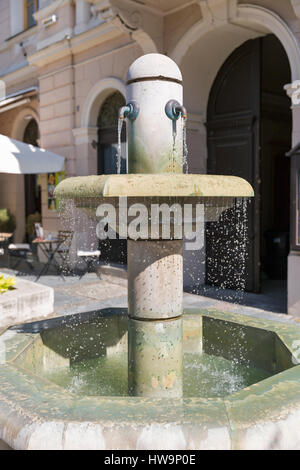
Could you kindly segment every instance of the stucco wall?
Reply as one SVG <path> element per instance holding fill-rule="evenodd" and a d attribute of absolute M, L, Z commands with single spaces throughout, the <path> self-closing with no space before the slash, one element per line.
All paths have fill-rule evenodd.
<path fill-rule="evenodd" d="M 246 0 L 238 0 L 238 4 L 248 4 L 257 5 L 263 7 L 276 13 L 287 22 L 295 21 L 295 13 L 291 4 L 289 0 L 250 0 L 252 1 Z"/>
<path fill-rule="evenodd" d="M 164 51 L 171 51 L 176 45 L 179 40 L 188 29 L 192 27 L 192 25 L 201 20 L 202 17 L 201 12 L 199 5 L 193 4 L 182 10 L 181 10 L 166 16 L 164 19 Z"/>

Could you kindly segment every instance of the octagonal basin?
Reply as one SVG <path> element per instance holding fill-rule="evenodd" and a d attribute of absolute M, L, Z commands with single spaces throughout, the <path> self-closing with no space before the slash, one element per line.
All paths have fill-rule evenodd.
<path fill-rule="evenodd" d="M 46 380 L 53 382 L 67 391 L 79 396 L 128 396 L 128 366 L 127 315 L 117 311 L 112 314 L 108 312 L 103 316 L 83 320 L 71 319 L 59 322 L 48 322 L 48 326 L 35 335 L 33 342 L 15 359 L 14 363 Z M 237 327 L 233 324 L 212 318 L 187 315 L 184 319 L 184 335 L 183 348 L 184 352 L 183 383 L 184 397 L 222 397 L 258 382 L 293 365 L 288 351 L 281 344 L 281 355 L 277 358 L 279 347 L 275 348 L 275 334 L 264 330 L 258 331 L 250 327 Z M 167 345 L 167 334 L 162 323 L 149 325 L 148 341 L 151 333 L 164 337 Z M 152 384 L 155 389 L 161 381 L 166 389 L 171 385 L 173 376 L 157 377 L 153 371 Z M 260 346 L 261 354 L 255 354 Z M 170 353 L 166 349 L 166 355 Z"/>
<path fill-rule="evenodd" d="M 193 310 L 186 311 L 183 318 L 184 358 L 184 397 L 180 399 L 133 398 L 127 396 L 127 311 L 122 309 L 106 310 L 100 312 L 76 315 L 12 327 L 1 334 L 0 397 L 0 438 L 13 448 L 94 449 L 157 449 L 250 448 L 259 441 L 259 448 L 278 448 L 282 446 L 296 447 L 297 433 L 287 442 L 284 432 L 289 435 L 300 410 L 300 368 L 298 360 L 299 327 L 228 313 Z M 164 384 L 167 388 L 173 377 L 164 377 Z M 282 440 L 273 441 L 277 433 Z"/>

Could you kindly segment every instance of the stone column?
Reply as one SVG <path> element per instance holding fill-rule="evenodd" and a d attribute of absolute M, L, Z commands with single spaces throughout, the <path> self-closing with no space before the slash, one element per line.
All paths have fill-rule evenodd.
<path fill-rule="evenodd" d="M 128 293 L 129 315 L 128 349 L 129 353 L 129 394 L 134 396 L 153 397 L 182 397 L 182 311 L 183 275 L 182 240 L 140 240 L 136 241 L 128 239 Z M 161 54 L 148 54 L 139 58 L 131 65 L 127 74 L 126 99 L 128 103 L 133 103 L 139 111 L 137 115 L 129 117 L 127 124 L 128 150 L 128 173 L 182 173 L 183 159 L 182 119 L 174 120 L 169 117 L 166 111 L 166 104 L 173 99 L 181 106 L 183 96 L 181 72 L 175 62 Z"/>
<path fill-rule="evenodd" d="M 158 54 L 148 54 L 137 59 L 129 68 L 126 80 L 126 102 L 135 102 L 139 107 L 139 113 L 136 119 L 128 120 L 127 127 L 128 149 L 128 173 L 182 173 L 183 145 L 182 137 L 183 133 L 183 126 L 182 119 L 172 121 L 165 112 L 165 106 L 171 100 L 175 100 L 182 105 L 183 96 L 182 75 L 177 65 L 168 57 Z"/>
<path fill-rule="evenodd" d="M 129 394 L 134 396 L 155 397 L 182 397 L 182 289 L 183 277 L 182 240 L 153 241 L 145 240 L 136 241 L 128 240 L 128 292 L 129 314 L 129 335 L 128 339 L 129 359 Z"/>

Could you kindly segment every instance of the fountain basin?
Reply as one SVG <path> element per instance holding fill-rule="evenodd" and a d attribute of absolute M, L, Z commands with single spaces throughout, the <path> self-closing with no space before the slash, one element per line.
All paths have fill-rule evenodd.
<path fill-rule="evenodd" d="M 183 312 L 183 342 L 184 358 L 204 354 L 215 361 L 228 362 L 239 367 L 264 370 L 266 378 L 251 384 L 251 377 L 244 385 L 240 383 L 237 390 L 195 396 L 199 388 L 195 387 L 182 398 L 145 398 L 122 396 L 122 387 L 112 392 L 115 396 L 97 396 L 98 390 L 88 388 L 92 394 L 88 396 L 85 391 L 71 390 L 68 385 L 54 383 L 55 373 L 99 359 L 100 369 L 105 370 L 105 363 L 100 362 L 107 359 L 106 370 L 112 370 L 110 361 L 127 352 L 127 313 L 123 310 L 105 311 L 48 320 L 13 327 L 2 332 L 0 339 L 1 350 L 0 381 L 0 438 L 14 449 L 227 449 L 295 449 L 300 447 L 299 425 L 300 421 L 300 381 L 299 348 L 300 328 L 296 326 L 234 314 L 193 309 Z M 194 372 L 187 377 L 188 383 L 191 376 L 198 377 Z M 118 375 L 113 381 L 121 380 Z M 199 367 L 209 366 L 207 362 Z"/>
<path fill-rule="evenodd" d="M 196 205 L 203 205 L 203 218 L 205 222 L 217 221 L 223 212 L 234 207 L 237 201 L 250 200 L 254 195 L 252 186 L 244 179 L 232 176 L 180 174 L 169 174 L 126 174 L 74 177 L 68 178 L 59 183 L 55 190 L 55 197 L 62 202 L 61 208 L 67 207 L 67 211 L 70 215 L 70 205 L 84 212 L 90 220 L 97 220 L 102 217 L 97 216 L 97 209 L 100 204 L 110 203 L 116 210 L 126 210 L 127 226 L 135 217 L 128 212 L 128 208 L 140 203 L 144 206 L 150 215 L 152 206 L 166 204 L 170 207 L 174 205 L 180 206 L 179 212 L 187 205 L 191 206 L 194 222 L 196 215 Z M 165 239 L 172 239 L 175 230 L 183 225 L 181 221 L 176 221 L 176 217 L 170 223 L 171 235 Z M 117 218 L 114 229 L 119 233 L 119 218 Z M 149 239 L 151 239 L 151 216 L 149 222 Z M 160 239 L 165 238 L 160 231 Z"/>
<path fill-rule="evenodd" d="M 247 198 L 254 196 L 253 188 L 248 182 L 241 178 L 233 176 L 207 175 L 194 174 L 175 174 L 165 173 L 163 174 L 131 174 L 103 175 L 83 177 L 72 177 L 65 180 L 60 183 L 55 190 L 55 197 L 61 199 L 101 198 L 112 197 L 169 197 L 231 197 Z"/>

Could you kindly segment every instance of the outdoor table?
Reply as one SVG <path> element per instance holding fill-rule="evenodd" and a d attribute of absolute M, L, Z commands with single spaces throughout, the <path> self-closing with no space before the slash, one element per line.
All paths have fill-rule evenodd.
<path fill-rule="evenodd" d="M 59 265 L 55 259 L 55 255 L 58 251 L 60 247 L 65 240 L 57 238 L 47 239 L 43 240 L 38 238 L 31 243 L 38 245 L 41 249 L 41 251 L 46 255 L 47 261 L 38 275 L 35 280 L 35 282 L 38 281 L 41 276 L 47 273 L 51 265 L 55 266 L 57 271 L 64 281 L 65 279 L 62 273 Z"/>

